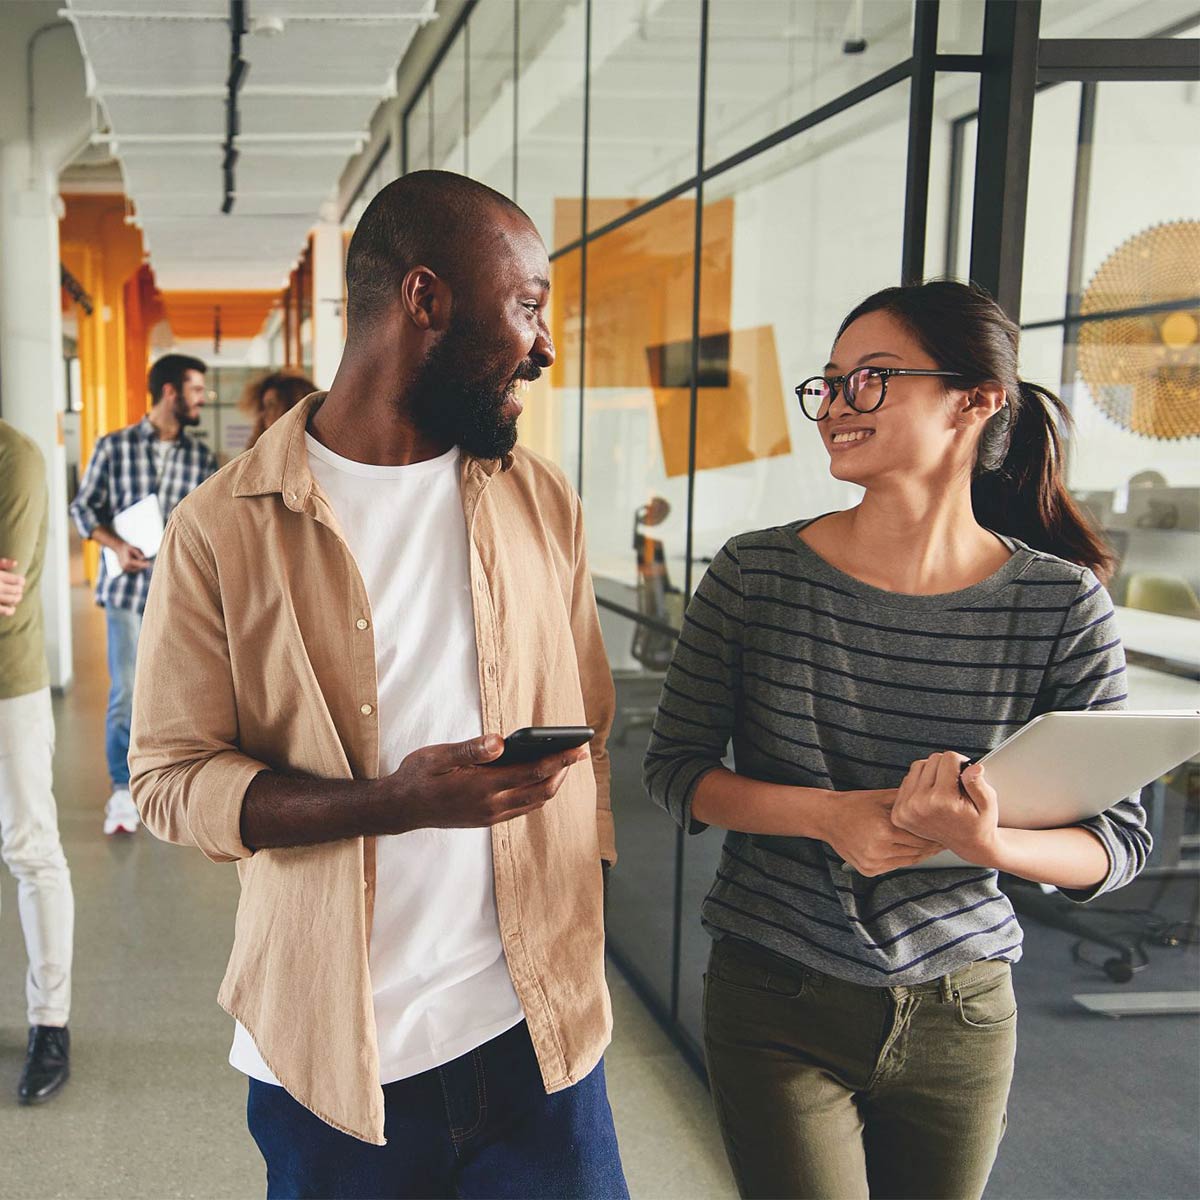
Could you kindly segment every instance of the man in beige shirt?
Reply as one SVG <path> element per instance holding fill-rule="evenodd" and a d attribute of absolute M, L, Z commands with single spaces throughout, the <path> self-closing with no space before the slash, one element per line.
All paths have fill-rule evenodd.
<path fill-rule="evenodd" d="M 554 362 L 546 319 L 549 265 L 542 241 L 522 210 L 481 184 L 443 172 L 417 172 L 387 185 L 364 213 L 347 253 L 348 341 L 333 387 L 302 402 L 175 511 L 161 547 L 144 621 L 130 756 L 133 796 L 150 831 L 239 867 L 242 889 L 232 956 L 218 1000 L 236 1020 L 231 1062 L 250 1077 L 249 1125 L 267 1164 L 269 1196 L 626 1196 L 600 1059 L 612 1028 L 604 975 L 601 860 L 615 860 L 605 746 L 614 698 L 584 551 L 581 504 L 560 471 L 515 444 L 522 385 Z M 526 726 L 588 724 L 598 732 L 588 747 L 522 766 L 493 766 L 508 733 Z"/>

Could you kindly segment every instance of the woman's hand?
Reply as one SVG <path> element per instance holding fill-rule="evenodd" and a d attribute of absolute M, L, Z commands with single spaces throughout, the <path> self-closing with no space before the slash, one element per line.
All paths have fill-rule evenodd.
<path fill-rule="evenodd" d="M 982 767 L 977 763 L 962 769 L 968 759 L 948 750 L 914 762 L 899 789 L 890 817 L 897 827 L 915 835 L 938 842 L 968 862 L 986 866 L 992 865 L 998 853 L 998 804 L 996 792 L 986 781 Z"/>
<path fill-rule="evenodd" d="M 873 876 L 913 865 L 941 851 L 945 845 L 920 833 L 900 828 L 893 818 L 893 808 L 898 796 L 897 789 L 881 789 L 832 793 L 826 809 L 825 824 L 821 836 L 849 865 L 863 875 Z"/>

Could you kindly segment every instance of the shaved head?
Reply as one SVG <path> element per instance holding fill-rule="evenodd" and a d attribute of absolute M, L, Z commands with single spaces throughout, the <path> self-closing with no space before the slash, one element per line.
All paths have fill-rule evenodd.
<path fill-rule="evenodd" d="M 534 228 L 526 213 L 505 196 L 473 179 L 446 171 L 423 170 L 404 175 L 384 187 L 369 204 L 357 226 L 348 248 L 346 268 L 348 332 L 352 335 L 370 326 L 397 297 L 402 279 L 418 264 L 432 270 L 456 291 L 471 292 L 473 276 L 488 264 L 502 235 L 496 216 L 518 217 Z"/>

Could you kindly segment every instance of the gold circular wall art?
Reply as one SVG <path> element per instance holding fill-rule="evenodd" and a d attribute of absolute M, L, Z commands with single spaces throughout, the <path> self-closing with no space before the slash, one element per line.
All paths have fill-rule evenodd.
<path fill-rule="evenodd" d="M 1134 433 L 1165 440 L 1200 436 L 1200 260 L 1200 220 L 1182 220 L 1153 226 L 1127 239 L 1099 267 L 1085 291 L 1080 306 L 1081 315 L 1180 302 L 1178 306 L 1152 313 L 1086 322 L 1079 327 L 1078 368 L 1094 400 L 1109 418 Z"/>

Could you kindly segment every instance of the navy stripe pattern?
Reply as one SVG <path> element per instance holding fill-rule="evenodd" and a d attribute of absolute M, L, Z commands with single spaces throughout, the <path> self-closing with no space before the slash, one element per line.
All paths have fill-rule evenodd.
<path fill-rule="evenodd" d="M 645 784 L 651 796 L 691 833 L 705 828 L 690 815 L 695 788 L 705 773 L 721 765 L 731 742 L 737 773 L 768 782 L 841 791 L 897 787 L 913 761 L 944 749 L 979 758 L 1029 720 L 1048 711 L 1125 707 L 1125 662 L 1109 596 L 1090 571 L 1013 541 L 1013 556 L 994 576 L 970 588 L 944 596 L 902 596 L 870 587 L 836 570 L 801 542 L 798 523 L 734 537 L 715 558 L 691 601 L 664 688 L 645 763 Z M 1019 960 L 1022 934 L 1009 901 L 998 888 L 996 872 L 980 868 L 897 872 L 871 879 L 846 871 L 830 846 L 814 840 L 730 832 L 701 917 L 711 935 L 740 937 L 831 975 L 867 985 L 914 985 L 947 974 L 979 959 Z M 1070 896 L 1082 902 L 1127 882 L 1141 869 L 1151 846 L 1139 797 L 1133 796 L 1086 824 L 1107 848 L 1111 871 L 1097 888 Z"/>
<path fill-rule="evenodd" d="M 138 423 L 105 436 L 97 442 L 70 512 L 82 539 L 88 539 L 99 525 L 111 526 L 115 515 L 157 491 L 165 522 L 179 502 L 217 470 L 217 461 L 206 444 L 181 432 L 168 451 L 160 480 L 151 444 L 158 441 L 157 427 L 146 417 Z M 143 612 L 154 567 L 135 574 L 108 575 L 102 556 L 95 598 L 100 606 Z"/>

